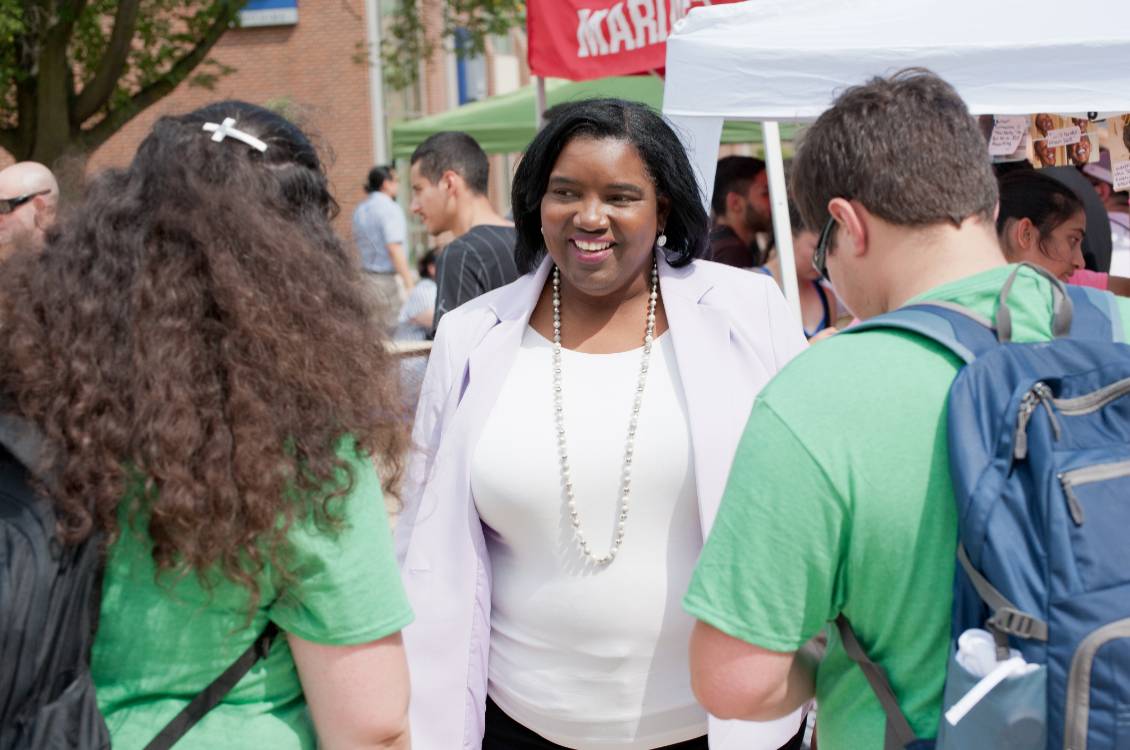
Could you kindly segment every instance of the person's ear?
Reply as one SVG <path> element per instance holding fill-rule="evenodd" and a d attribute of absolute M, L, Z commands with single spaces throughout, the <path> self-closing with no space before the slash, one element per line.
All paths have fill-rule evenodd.
<path fill-rule="evenodd" d="M 1111 196 L 1113 189 L 1111 185 L 1103 181 L 1097 181 L 1095 188 L 1102 201 L 1106 201 Z"/>
<path fill-rule="evenodd" d="M 55 213 L 55 205 L 46 201 L 42 196 L 38 196 L 33 199 L 34 213 L 34 223 L 36 228 L 41 231 L 46 231 L 49 225 L 53 222 Z"/>
<path fill-rule="evenodd" d="M 833 246 L 836 252 L 848 252 L 854 255 L 861 256 L 867 253 L 869 234 L 867 223 L 870 218 L 869 212 L 859 204 L 855 203 L 843 198 L 833 198 L 828 205 L 829 213 L 837 220 L 839 227 L 833 238 Z"/>
<path fill-rule="evenodd" d="M 442 174 L 440 180 L 445 192 L 452 196 L 458 194 L 461 190 L 463 186 L 463 180 L 461 176 L 453 170 L 445 170 Z"/>
<path fill-rule="evenodd" d="M 657 224 L 661 233 L 666 225 L 670 210 L 670 201 L 667 196 L 661 195 L 657 197 Z"/>
<path fill-rule="evenodd" d="M 1009 238 L 1017 249 L 1023 251 L 1028 251 L 1038 243 L 1039 239 L 1039 233 L 1038 229 L 1029 218 L 1023 217 L 1013 223 L 1012 229 L 1009 233 Z"/>
<path fill-rule="evenodd" d="M 731 191 L 726 194 L 726 214 L 736 213 L 740 214 L 744 200 L 744 199 L 738 192 Z"/>

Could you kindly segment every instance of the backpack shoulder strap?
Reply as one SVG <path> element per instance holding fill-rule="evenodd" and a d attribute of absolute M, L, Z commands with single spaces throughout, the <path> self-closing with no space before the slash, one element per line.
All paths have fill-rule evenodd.
<path fill-rule="evenodd" d="M 902 750 L 918 740 L 898 704 L 897 699 L 883 669 L 869 658 L 859 642 L 847 618 L 842 613 L 837 616 L 835 623 L 847 655 L 860 667 L 886 715 L 886 727 L 884 750 Z"/>
<path fill-rule="evenodd" d="M 34 425 L 21 417 L 9 412 L 1 412 L 0 417 L 0 444 L 31 473 L 47 481 L 52 479 L 50 470 L 47 464 L 50 455 L 47 445 L 46 439 Z"/>
<path fill-rule="evenodd" d="M 211 710 L 217 706 L 222 700 L 251 669 L 258 661 L 266 657 L 279 630 L 275 622 L 268 622 L 266 627 L 249 647 L 218 677 L 202 691 L 196 695 L 186 707 L 180 712 L 145 746 L 145 750 L 168 750 Z"/>
<path fill-rule="evenodd" d="M 974 312 L 950 303 L 937 302 L 911 305 L 884 314 L 846 329 L 843 333 L 850 334 L 879 329 L 893 329 L 911 332 L 933 341 L 946 348 L 968 364 L 985 351 L 996 346 L 998 342 L 990 321 Z"/>
<path fill-rule="evenodd" d="M 970 310 L 943 301 L 918 304 L 900 308 L 847 329 L 845 333 L 860 332 L 880 328 L 899 329 L 917 333 L 948 348 L 967 363 L 996 343 L 1010 342 L 1012 337 L 1012 312 L 1008 304 L 1008 298 L 1022 268 L 1027 268 L 1045 278 L 1051 285 L 1053 316 L 1051 324 L 1053 338 L 1069 337 L 1083 340 L 1127 343 L 1117 298 L 1110 293 L 1087 287 L 1065 284 L 1042 268 L 1022 262 L 1009 276 L 1000 290 L 995 321 L 991 321 Z"/>
<path fill-rule="evenodd" d="M 1068 284 L 1066 290 L 1074 309 L 1069 335 L 1072 338 L 1097 341 L 1111 341 L 1119 343 L 1126 343 L 1126 339 L 1117 297 L 1111 293 L 1092 288 Z"/>

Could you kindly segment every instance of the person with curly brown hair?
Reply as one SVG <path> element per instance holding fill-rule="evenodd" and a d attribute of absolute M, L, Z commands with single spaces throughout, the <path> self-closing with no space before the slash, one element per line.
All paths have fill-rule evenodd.
<path fill-rule="evenodd" d="M 316 151 L 298 127 L 270 111 L 243 102 L 220 102 L 183 116 L 158 119 L 128 169 L 107 171 L 93 181 L 81 205 L 49 232 L 44 251 L 13 256 L 1 280 L 0 388 L 54 445 L 58 491 L 54 497 L 62 538 L 72 542 L 100 530 L 108 538 L 99 628 L 91 662 L 99 701 L 117 749 L 141 748 L 273 623 L 284 634 L 216 707 L 191 728 L 176 747 L 407 748 L 408 677 L 399 632 L 412 618 L 393 559 L 386 511 L 374 460 L 394 478 L 404 441 L 396 381 L 398 369 L 376 334 L 358 260 L 335 236 L 330 221 L 337 209 Z"/>

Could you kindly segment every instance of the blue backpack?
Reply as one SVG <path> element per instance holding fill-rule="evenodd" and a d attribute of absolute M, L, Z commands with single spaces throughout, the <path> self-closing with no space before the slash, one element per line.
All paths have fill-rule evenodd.
<path fill-rule="evenodd" d="M 1035 343 L 1012 343 L 1008 297 L 1019 267 L 1001 289 L 995 324 L 964 308 L 946 303 L 913 305 L 885 314 L 846 332 L 894 328 L 919 334 L 949 349 L 966 363 L 950 387 L 947 416 L 950 469 L 958 512 L 959 535 L 952 626 L 954 640 L 967 629 L 983 627 L 994 635 L 1000 659 L 1015 647 L 1028 662 L 1040 665 L 1037 701 L 1046 705 L 1046 716 L 1034 717 L 1039 736 L 1002 742 L 985 735 L 977 746 L 1058 750 L 1125 750 L 1130 747 L 1130 357 L 1115 296 L 1091 289 L 1064 284 L 1029 265 L 1051 281 L 1054 300 L 1053 340 Z M 848 655 L 861 666 L 887 715 L 886 750 L 934 747 L 934 741 L 915 738 L 880 667 L 868 659 L 843 616 L 836 622 Z M 952 655 L 947 700 L 953 679 Z M 948 728 L 944 719 L 939 744 Z"/>

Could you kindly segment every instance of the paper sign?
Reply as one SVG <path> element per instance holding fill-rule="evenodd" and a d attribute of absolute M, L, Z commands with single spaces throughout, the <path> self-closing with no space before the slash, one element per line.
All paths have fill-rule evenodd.
<path fill-rule="evenodd" d="M 1113 187 L 1116 192 L 1119 192 L 1130 189 L 1130 161 L 1117 161 L 1112 164 Z"/>
<path fill-rule="evenodd" d="M 1079 142 L 1082 136 L 1081 129 L 1077 126 L 1069 127 L 1050 130 L 1047 135 L 1046 144 L 1048 148 L 1053 148 L 1075 144 Z"/>
<path fill-rule="evenodd" d="M 992 156 L 1003 156 L 1013 154 L 1019 147 L 1022 139 L 1028 130 L 1027 117 L 1001 117 L 996 120 L 991 135 L 988 153 Z"/>

